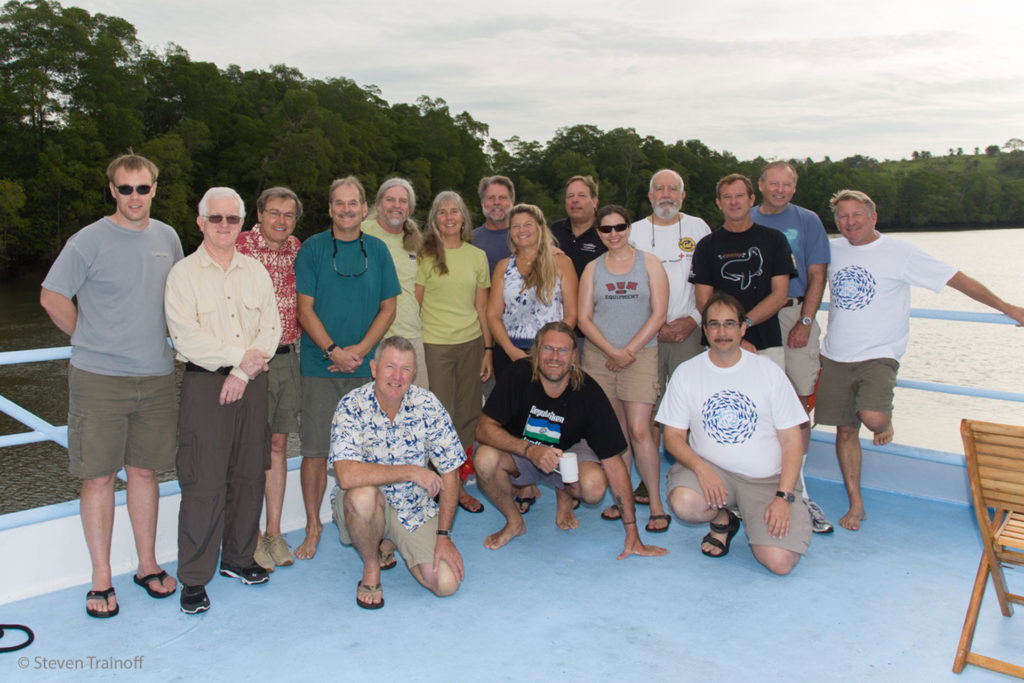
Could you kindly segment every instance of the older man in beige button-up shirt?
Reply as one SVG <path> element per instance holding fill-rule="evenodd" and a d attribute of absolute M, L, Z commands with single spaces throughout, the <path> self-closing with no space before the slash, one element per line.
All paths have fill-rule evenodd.
<path fill-rule="evenodd" d="M 207 610 L 210 605 L 204 586 L 213 576 L 221 548 L 220 574 L 252 584 L 267 582 L 267 572 L 253 561 L 270 444 L 267 417 L 267 365 L 280 342 L 281 326 L 271 279 L 261 263 L 234 250 L 244 215 L 244 202 L 233 189 L 212 187 L 200 201 L 198 223 L 204 239 L 195 252 L 178 263 L 168 275 L 165 299 L 167 323 L 178 359 L 187 362 L 182 385 L 177 468 L 182 495 L 179 516 L 178 578 L 182 585 L 181 609 L 191 614 Z"/>

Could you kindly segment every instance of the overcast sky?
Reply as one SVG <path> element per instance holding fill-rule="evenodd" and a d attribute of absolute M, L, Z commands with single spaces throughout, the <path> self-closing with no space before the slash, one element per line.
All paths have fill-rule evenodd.
<path fill-rule="evenodd" d="M 219 0 L 201 4 L 193 0 L 65 0 L 62 4 L 122 17 L 134 25 L 143 44 L 161 51 L 172 41 L 186 49 L 193 60 L 260 70 L 281 62 L 314 78 L 347 77 L 362 85 L 377 85 L 388 102 L 414 102 L 421 94 L 445 99 L 453 114 L 465 111 L 489 127 L 492 138 L 548 141 L 559 127 L 590 123 L 604 130 L 626 126 L 669 142 L 694 138 L 740 157 L 839 159 L 855 154 L 894 159 L 909 157 L 914 149 L 944 155 L 951 146 L 968 152 L 1024 135 L 1024 3 L 1019 0 L 822 0 L 634 2 L 630 0 L 515 0 L 506 4 L 458 0 L 369 2 L 298 0 L 289 3 L 260 0 Z"/>

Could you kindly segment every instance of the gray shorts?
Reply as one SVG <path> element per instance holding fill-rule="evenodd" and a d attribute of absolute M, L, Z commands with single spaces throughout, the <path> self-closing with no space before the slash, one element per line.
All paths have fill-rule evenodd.
<path fill-rule="evenodd" d="M 511 455 L 518 470 L 519 474 L 511 479 L 512 485 L 523 486 L 539 482 L 545 483 L 560 489 L 565 487 L 559 472 L 553 471 L 547 474 L 537 468 L 528 458 L 512 453 Z M 566 451 L 577 454 L 577 463 L 588 462 L 600 463 L 599 459 L 589 445 L 586 440 L 580 440 Z"/>
<path fill-rule="evenodd" d="M 436 515 L 422 524 L 415 531 L 410 531 L 403 526 L 399 520 L 397 510 L 384 500 L 384 514 L 385 524 L 383 538 L 392 541 L 409 567 L 433 563 L 438 527 L 438 516 Z M 344 500 L 347 491 L 339 490 L 332 503 L 333 518 L 338 527 L 341 544 L 351 545 L 352 541 L 345 521 Z"/>
<path fill-rule="evenodd" d="M 820 370 L 820 327 L 813 317 L 808 342 L 803 348 L 791 348 L 785 343 L 791 329 L 802 318 L 802 303 L 797 303 L 791 306 L 783 307 L 778 313 L 779 322 L 783 338 L 785 361 L 784 369 L 798 396 L 809 396 L 813 394 Z"/>
<path fill-rule="evenodd" d="M 301 390 L 298 345 L 294 344 L 289 353 L 275 355 L 269 365 L 268 380 L 268 413 L 271 432 L 278 434 L 290 434 L 299 432 L 299 414 Z"/>
<path fill-rule="evenodd" d="M 895 359 L 883 358 L 850 363 L 841 363 L 822 356 L 822 368 L 814 414 L 815 420 L 818 424 L 856 427 L 861 424 L 858 412 L 862 410 L 891 414 L 893 410 L 893 396 L 899 365 Z"/>
<path fill-rule="evenodd" d="M 300 442 L 300 453 L 302 457 L 327 458 L 329 454 L 331 425 L 338 404 L 342 397 L 351 391 L 372 381 L 370 377 L 359 377 L 343 376 L 328 378 L 301 376 Z"/>
<path fill-rule="evenodd" d="M 68 443 L 70 473 L 82 479 L 92 479 L 110 475 L 126 465 L 156 471 L 174 467 L 177 444 L 178 404 L 174 373 L 162 376 L 115 376 L 92 373 L 69 365 L 68 379 L 69 386 Z"/>
<path fill-rule="evenodd" d="M 726 471 L 709 462 L 709 466 L 718 474 L 726 487 L 728 504 L 737 505 L 742 516 L 744 528 L 750 544 L 781 548 L 805 555 L 812 533 L 810 517 L 798 478 L 795 489 L 796 499 L 791 505 L 790 532 L 782 538 L 771 537 L 764 519 L 765 510 L 775 499 L 779 481 L 778 476 L 763 478 L 752 478 Z M 675 463 L 668 472 L 666 493 L 670 493 L 674 488 L 683 487 L 703 494 L 697 475 L 679 463 Z"/>

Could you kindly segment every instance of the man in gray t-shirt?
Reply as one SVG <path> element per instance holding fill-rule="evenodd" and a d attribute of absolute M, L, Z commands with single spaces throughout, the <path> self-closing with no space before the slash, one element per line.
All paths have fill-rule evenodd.
<path fill-rule="evenodd" d="M 129 153 L 112 161 L 107 169 L 109 190 L 117 205 L 114 213 L 80 230 L 68 240 L 43 282 L 40 303 L 58 328 L 71 336 L 72 352 L 69 370 L 68 447 L 71 473 L 82 479 L 81 519 L 93 566 L 92 589 L 87 593 L 86 611 L 91 617 L 114 617 L 120 610 L 111 582 L 110 554 L 114 508 L 114 476 L 121 467 L 126 469 L 130 516 L 139 560 L 134 581 L 154 599 L 174 594 L 177 582 L 158 566 L 154 552 L 159 494 L 154 471 L 173 467 L 176 448 L 177 405 L 172 354 L 168 344 L 163 302 L 167 273 L 182 256 L 182 247 L 174 228 L 148 217 L 159 173 L 155 165 L 143 157 Z"/>

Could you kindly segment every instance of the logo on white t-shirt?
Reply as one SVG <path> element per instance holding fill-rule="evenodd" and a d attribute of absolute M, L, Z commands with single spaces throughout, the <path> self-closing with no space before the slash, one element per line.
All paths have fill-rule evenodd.
<path fill-rule="evenodd" d="M 829 304 L 845 310 L 854 311 L 862 309 L 871 303 L 874 298 L 877 284 L 875 279 L 868 270 L 861 266 L 853 265 L 842 268 L 834 273 L 830 283 L 831 300 Z"/>
<path fill-rule="evenodd" d="M 719 444 L 741 444 L 751 439 L 757 426 L 757 413 L 756 406 L 750 398 L 741 392 L 733 390 L 724 390 L 714 394 L 706 400 L 701 409 L 702 424 L 706 433 Z"/>

